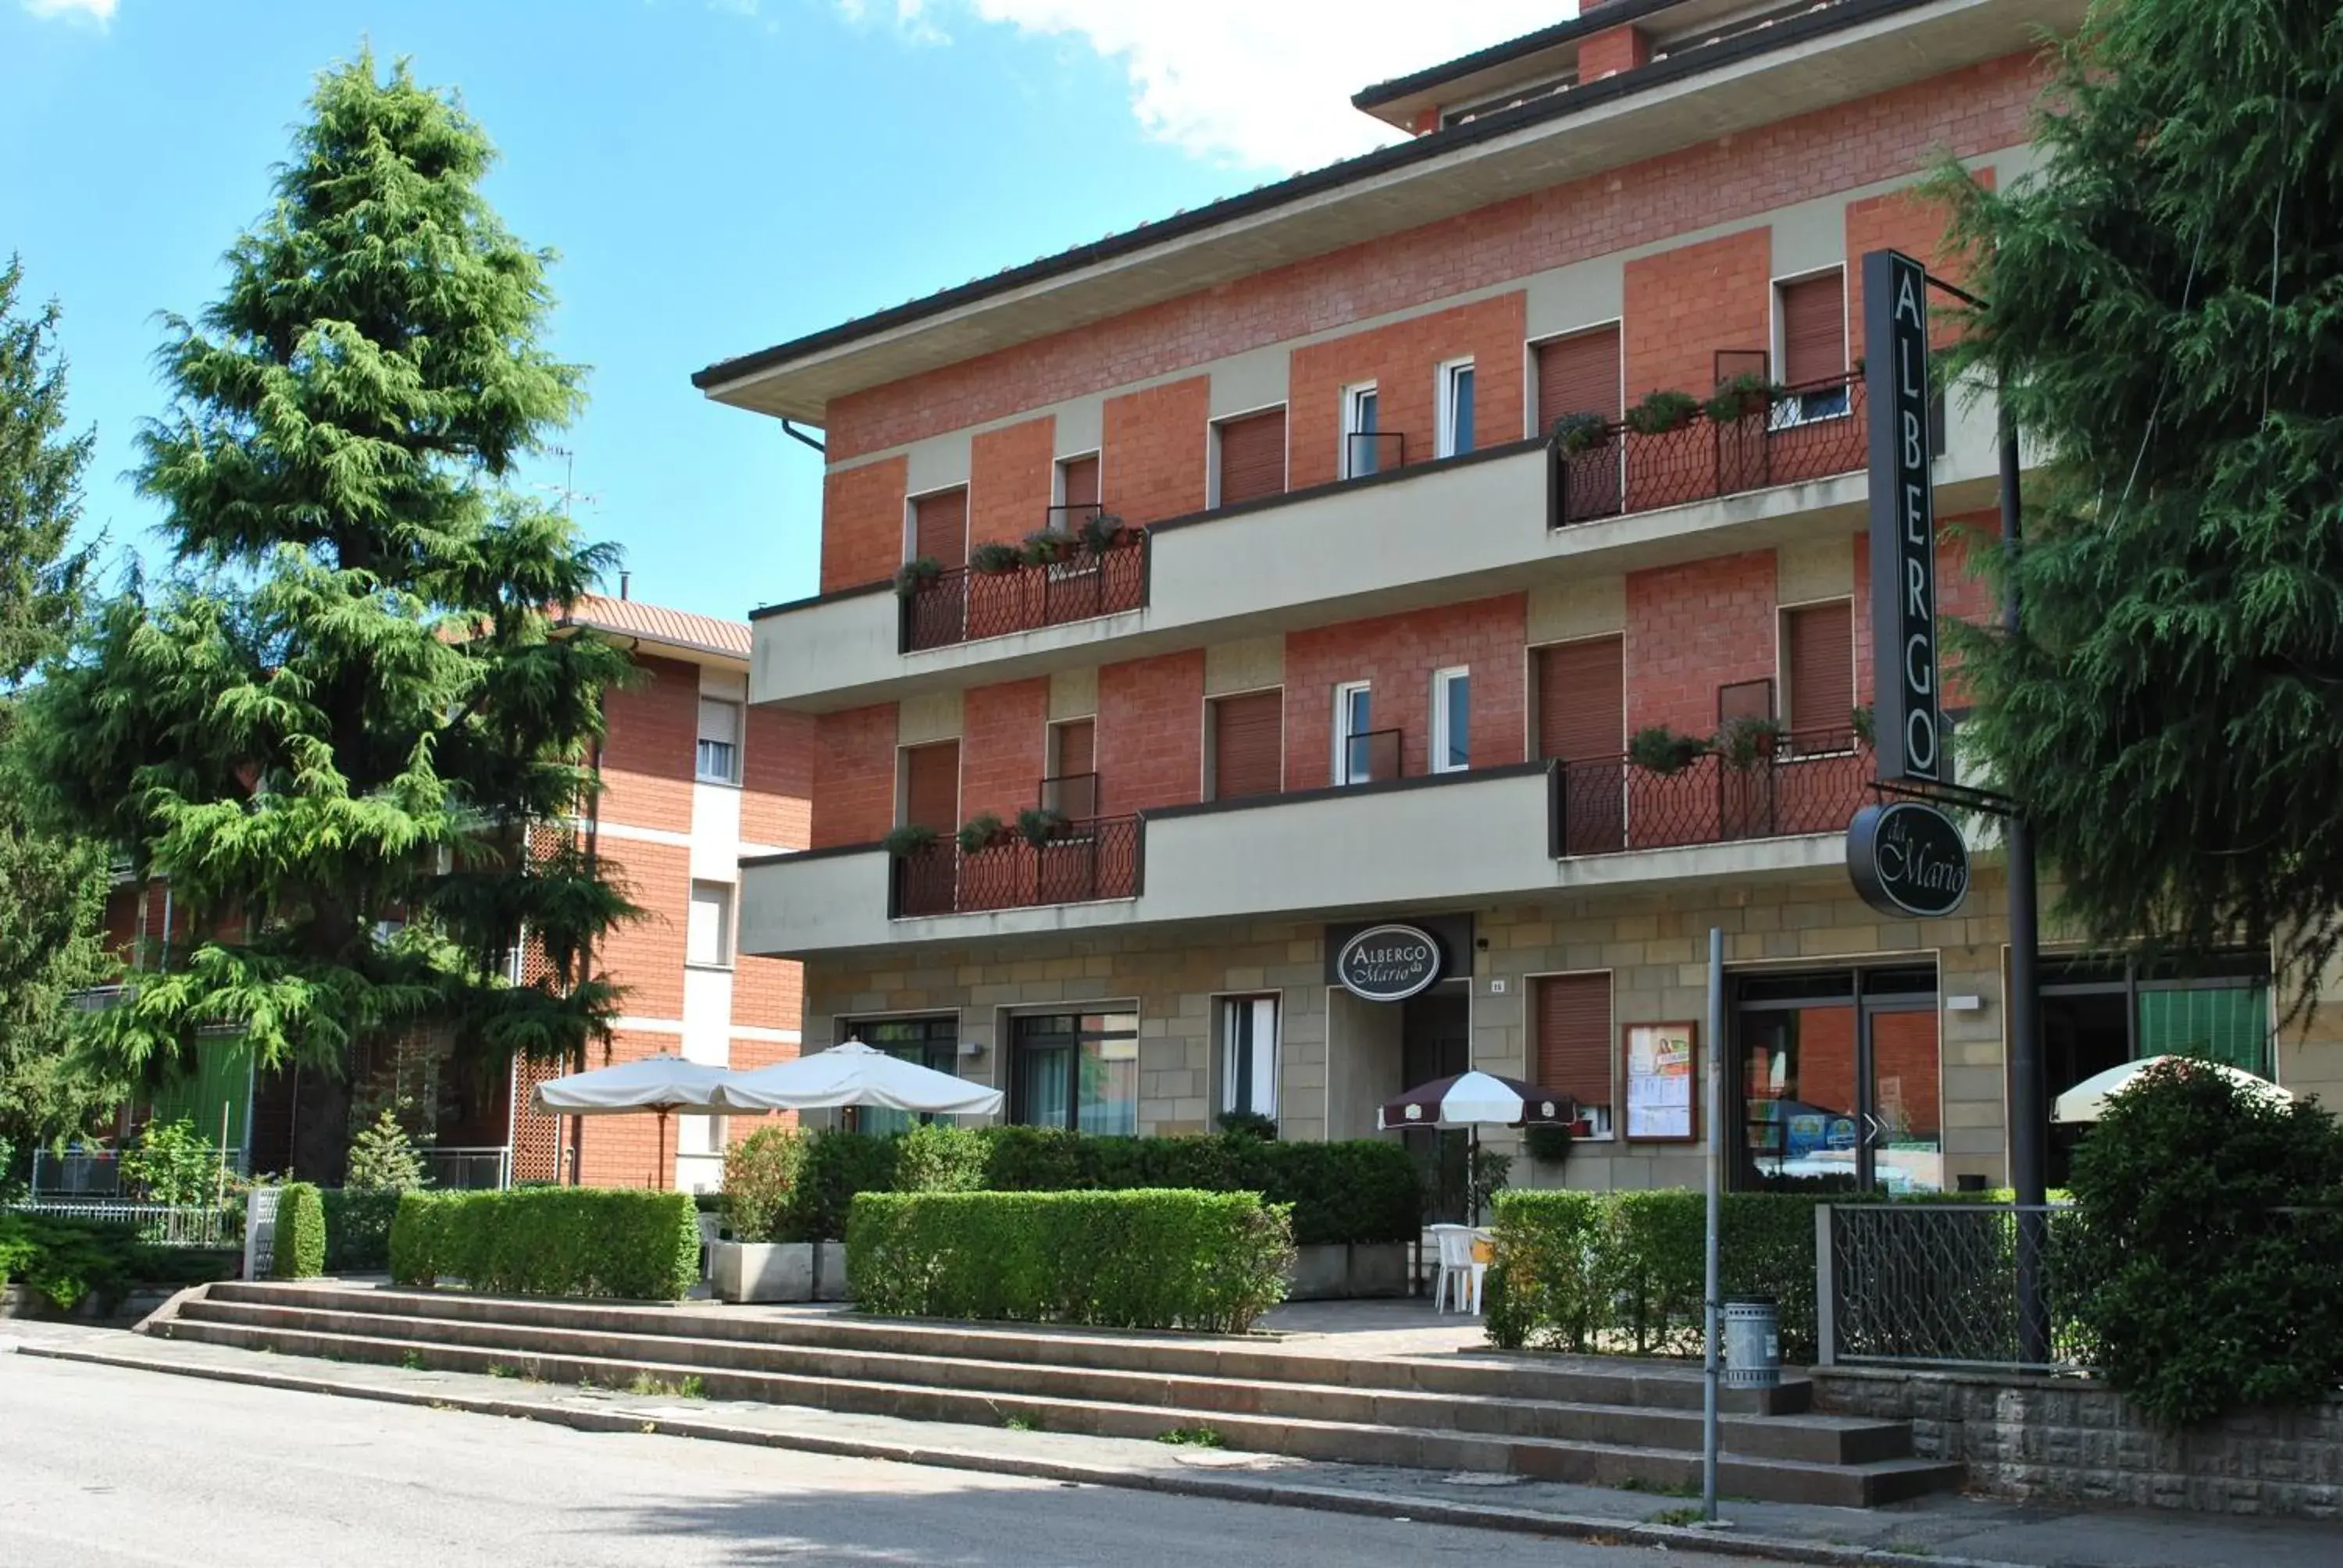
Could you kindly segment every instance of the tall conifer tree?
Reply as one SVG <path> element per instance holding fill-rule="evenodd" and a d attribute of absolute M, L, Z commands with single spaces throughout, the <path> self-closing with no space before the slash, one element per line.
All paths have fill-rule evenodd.
<path fill-rule="evenodd" d="M 206 1030 L 240 1035 L 263 1068 L 303 1067 L 294 1163 L 305 1174 L 337 1180 L 348 1136 L 347 1067 L 359 1046 L 441 1033 L 474 1061 L 568 1058 L 607 1029 L 617 998 L 586 969 L 594 939 L 634 911 L 586 856 L 532 829 L 580 810 L 604 689 L 627 675 L 623 653 L 589 637 L 555 637 L 551 611 L 588 591 L 612 552 L 578 542 L 562 517 L 508 490 L 515 466 L 579 407 L 581 371 L 543 349 L 548 256 L 509 234 L 479 192 L 493 150 L 457 102 L 364 56 L 322 75 L 276 183 L 274 209 L 226 253 L 226 290 L 196 321 L 172 319 L 160 359 L 175 403 L 144 435 L 140 484 L 165 507 L 176 569 L 99 606 L 84 648 L 38 694 L 35 738 L 53 799 L 70 820 L 131 850 L 198 923 L 184 959 L 93 1021 L 91 1048 L 107 1068 L 150 1081 L 191 1067 Z M 513 983 L 511 957 L 527 940 L 550 960 L 530 984 Z"/>

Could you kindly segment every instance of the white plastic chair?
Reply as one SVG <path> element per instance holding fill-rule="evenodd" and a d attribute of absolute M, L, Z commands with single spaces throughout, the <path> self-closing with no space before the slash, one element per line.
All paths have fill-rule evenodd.
<path fill-rule="evenodd" d="M 1483 1279 L 1487 1265 L 1474 1258 L 1475 1233 L 1471 1228 L 1457 1224 L 1436 1224 L 1429 1227 L 1438 1247 L 1439 1267 L 1435 1283 L 1434 1304 L 1436 1312 L 1444 1312 L 1452 1297 L 1458 1310 L 1477 1316 L 1481 1313 Z"/>

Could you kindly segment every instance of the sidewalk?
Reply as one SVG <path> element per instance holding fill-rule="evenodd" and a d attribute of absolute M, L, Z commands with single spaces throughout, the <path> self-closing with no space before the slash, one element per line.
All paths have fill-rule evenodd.
<path fill-rule="evenodd" d="M 1865 1511 L 1726 1501 L 1725 1531 L 1693 1530 L 1678 1523 L 1697 1500 L 1500 1477 L 1340 1465 L 1149 1442 L 849 1415 L 808 1409 L 549 1385 L 514 1379 L 282 1357 L 73 1325 L 15 1322 L 0 1325 L 0 1351 L 451 1410 L 547 1421 L 589 1431 L 651 1432 L 770 1447 L 1507 1531 L 1865 1568 L 2006 1564 L 2034 1568 L 2333 1568 L 2343 1560 L 2343 1526 L 2310 1521 L 2232 1520 L 2188 1513 L 2085 1510 L 1952 1496 Z"/>

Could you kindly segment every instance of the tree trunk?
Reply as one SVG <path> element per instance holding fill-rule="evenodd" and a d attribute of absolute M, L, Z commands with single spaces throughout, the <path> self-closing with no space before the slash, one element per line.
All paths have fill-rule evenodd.
<path fill-rule="evenodd" d="M 348 1151 L 351 1088 L 346 1062 L 341 1071 L 331 1073 L 311 1068 L 301 1072 L 294 1098 L 294 1123 L 292 1132 L 292 1166 L 295 1178 L 325 1186 L 340 1186 L 345 1175 Z"/>

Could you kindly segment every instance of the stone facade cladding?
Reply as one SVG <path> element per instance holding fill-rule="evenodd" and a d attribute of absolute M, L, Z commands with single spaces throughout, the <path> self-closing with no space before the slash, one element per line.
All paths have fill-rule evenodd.
<path fill-rule="evenodd" d="M 2007 1376 L 1863 1368 L 1815 1369 L 1818 1402 L 1826 1410 L 1853 1417 L 1911 1422 L 1918 1457 L 1964 1462 L 1975 1487 L 2013 1499 L 2151 1507 L 2247 1516 L 2343 1520 L 2343 1398 L 2310 1409 L 2237 1414 L 2178 1434 L 2160 1431 L 2104 1383 L 2089 1379 Z"/>

